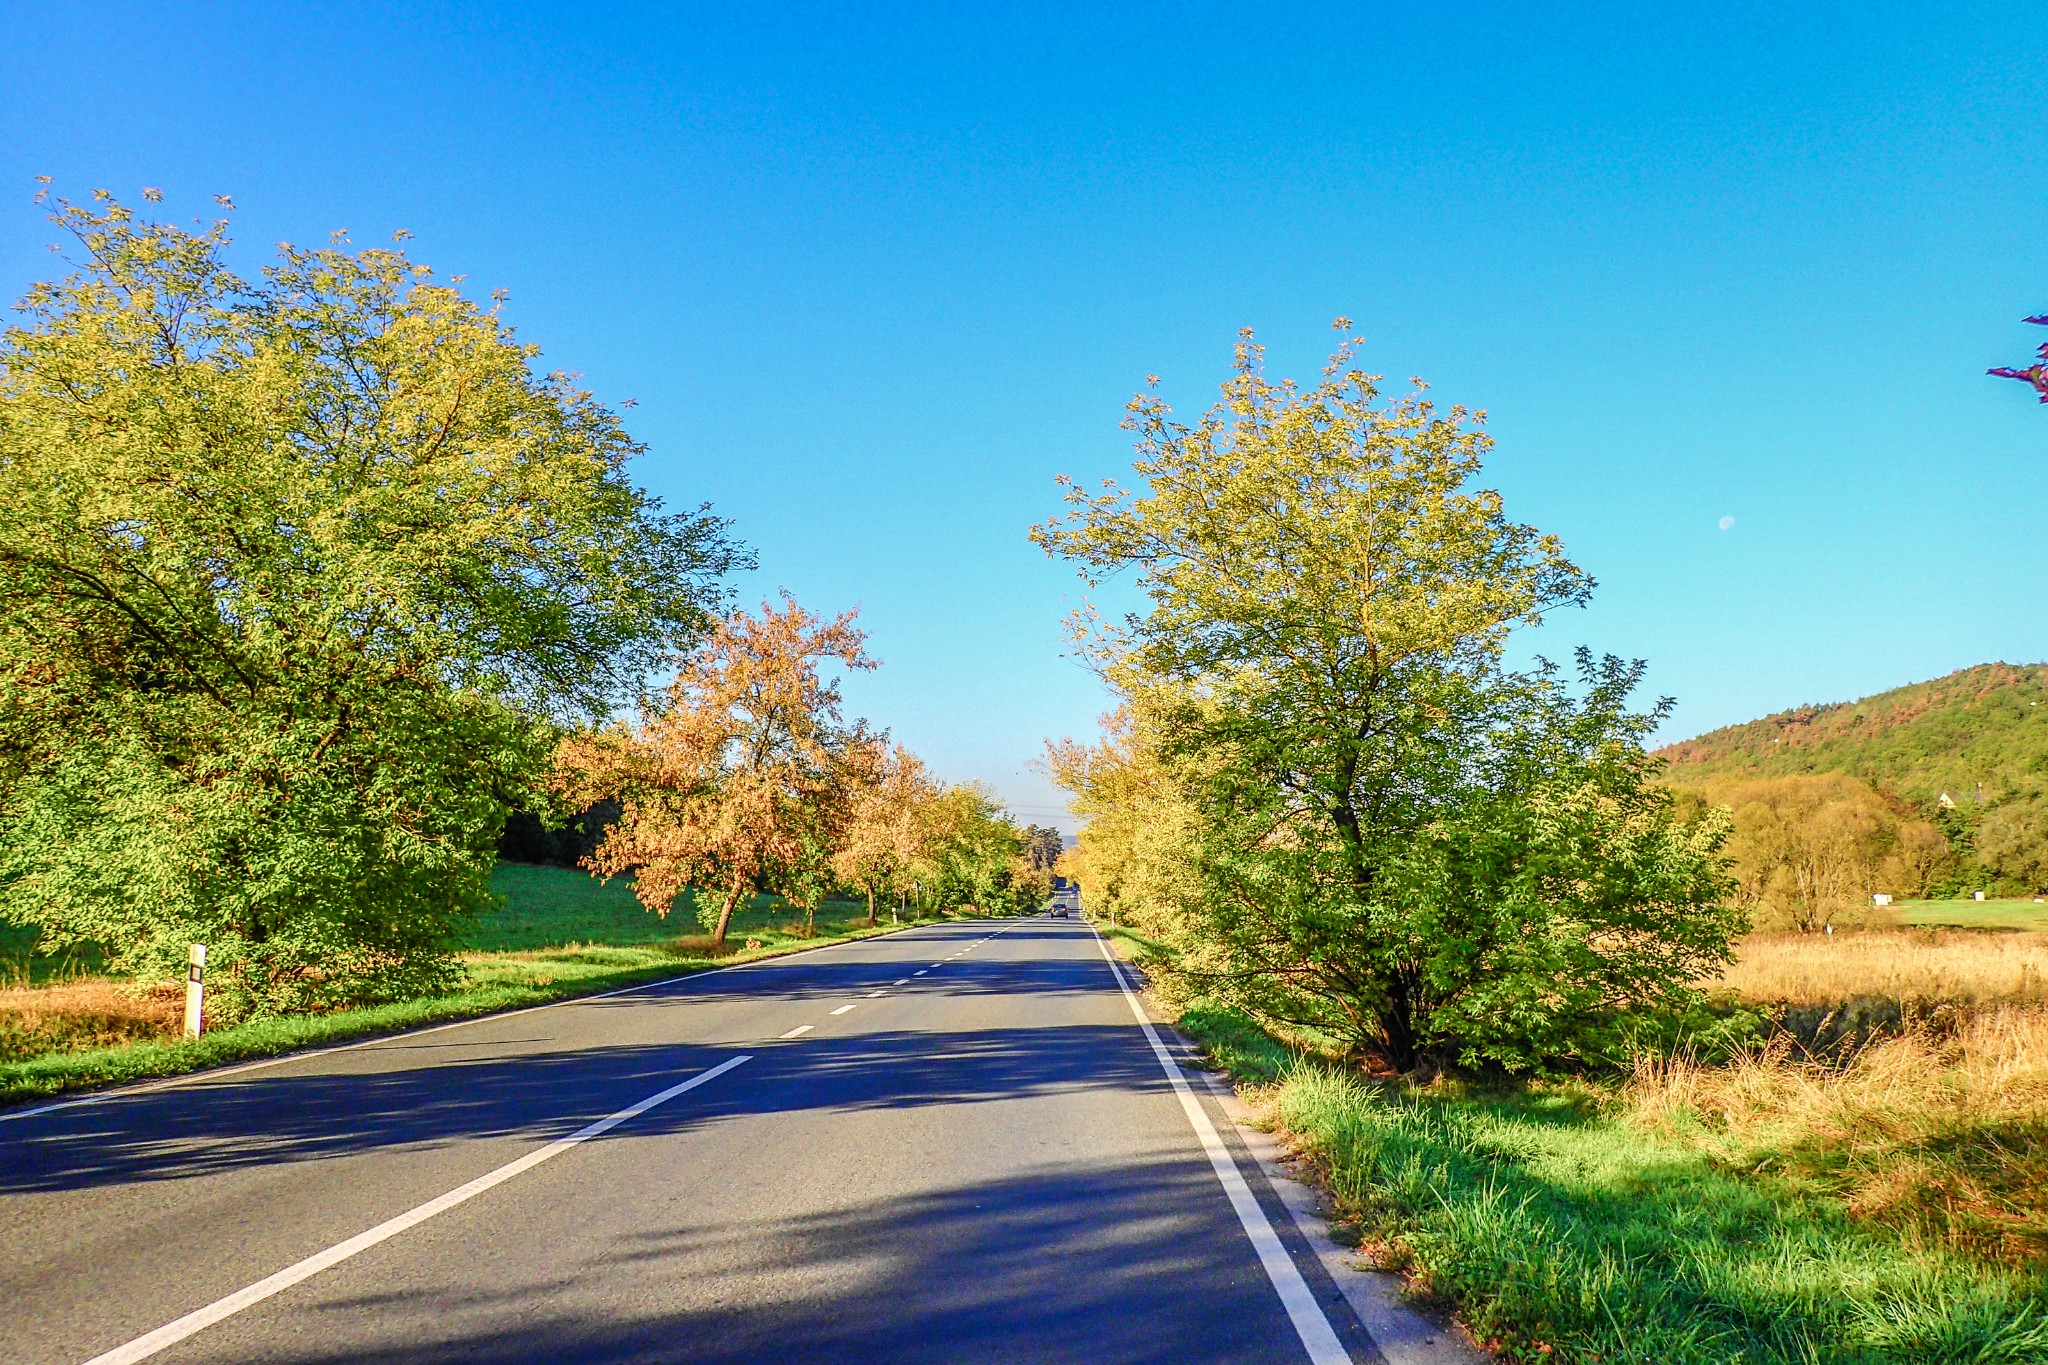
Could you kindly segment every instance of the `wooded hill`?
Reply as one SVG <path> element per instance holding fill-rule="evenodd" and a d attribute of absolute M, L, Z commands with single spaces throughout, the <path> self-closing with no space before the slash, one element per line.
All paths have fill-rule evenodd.
<path fill-rule="evenodd" d="M 1972 889 L 2031 891 L 2048 885 L 2048 665 L 1991 663 L 1855 701 L 1795 708 L 1662 748 L 1672 785 L 1703 790 L 1720 801 L 1742 794 L 1753 800 L 1773 790 L 1766 780 L 1843 776 L 1867 785 L 1901 816 L 1931 823 L 1946 837 L 1951 855 L 1926 888 L 1902 888 L 1906 894 Z"/>

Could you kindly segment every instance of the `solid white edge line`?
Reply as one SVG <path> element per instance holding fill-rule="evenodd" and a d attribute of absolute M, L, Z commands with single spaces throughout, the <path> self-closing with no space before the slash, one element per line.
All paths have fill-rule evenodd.
<path fill-rule="evenodd" d="M 146 1358 L 454 1207 L 749 1061 L 750 1055 L 739 1055 L 627 1107 L 416 1207 L 114 1349 L 92 1358 L 86 1365 L 130 1365 Z"/>
<path fill-rule="evenodd" d="M 912 932 L 922 925 L 882 931 L 862 938 L 791 951 L 718 968 L 702 969 L 631 986 L 417 1028 L 373 1036 L 332 1046 L 292 1051 L 276 1056 L 217 1068 L 207 1068 L 142 1083 L 122 1086 L 29 1108 L 0 1111 L 1 1122 L 211 1081 L 298 1061 L 302 1061 L 459 1028 L 654 989 L 690 979 L 758 967 L 785 959 Z"/>
<path fill-rule="evenodd" d="M 1222 1139 L 1150 1021 L 1099 931 L 1090 923 L 1099 950 L 1172 1087 L 1269 1280 L 1314 1365 L 1350 1365 L 1351 1358 L 1254 1195 Z"/>

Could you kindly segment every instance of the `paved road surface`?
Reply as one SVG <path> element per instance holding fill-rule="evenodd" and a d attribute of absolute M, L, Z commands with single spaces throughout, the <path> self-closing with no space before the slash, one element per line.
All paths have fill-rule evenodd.
<path fill-rule="evenodd" d="M 1176 1090 L 1085 923 L 1041 918 L 934 926 L 602 998 L 460 1025 L 0 1121 L 0 1361 L 77 1363 L 111 1352 L 160 1361 L 1301 1361 L 1320 1323 L 1358 1360 L 1378 1356 L 1214 1108 Z M 217 1319 L 148 1356 L 148 1335 L 212 1305 Z M 1236 1155 L 1206 1153 L 1188 1105 L 1212 1116 Z M 242 1306 L 230 1297 L 294 1266 L 289 1286 Z M 1251 1236 L 1264 1224 L 1287 1245 L 1262 1261 Z M 304 1263 L 378 1228 L 352 1256 Z M 664 1098 L 593 1135 L 588 1128 L 659 1095 Z M 1240 1169 L 1247 1181 L 1234 1208 L 1225 1178 Z M 1280 1294 L 1297 1266 L 1293 1314 Z"/>

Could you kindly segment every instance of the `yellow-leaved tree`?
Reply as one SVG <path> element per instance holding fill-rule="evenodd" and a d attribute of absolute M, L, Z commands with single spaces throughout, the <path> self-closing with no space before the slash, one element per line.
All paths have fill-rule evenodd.
<path fill-rule="evenodd" d="M 1149 606 L 1118 627 L 1083 624 L 1086 649 L 1125 703 L 1131 728 L 1095 754 L 1055 751 L 1055 769 L 1108 826 L 1084 838 L 1084 874 L 1115 877 L 1122 897 L 1150 854 L 1148 808 L 1188 813 L 1172 879 L 1197 884 L 1164 904 L 1177 972 L 1264 1018 L 1316 1026 L 1400 1069 L 1453 1060 L 1527 1067 L 1617 1050 L 1635 1021 L 1690 999 L 1695 978 L 1724 960 L 1739 916 L 1722 904 L 1718 819 L 1685 824 L 1642 746 L 1663 708 L 1629 708 L 1642 667 L 1581 652 L 1575 678 L 1548 664 L 1517 670 L 1505 661 L 1509 633 L 1587 599 L 1593 584 L 1552 537 L 1506 516 L 1499 493 L 1473 485 L 1490 442 L 1472 412 L 1438 409 L 1418 392 L 1388 401 L 1342 343 L 1313 387 L 1269 379 L 1247 332 L 1218 404 L 1188 425 L 1148 392 L 1129 404 L 1142 487 L 1067 488 L 1068 512 L 1032 533 L 1048 552 L 1075 561 L 1092 584 L 1129 571 Z"/>
<path fill-rule="evenodd" d="M 935 797 L 937 790 L 921 761 L 900 745 L 891 752 L 877 745 L 874 759 L 858 768 L 847 796 L 847 814 L 830 865 L 843 883 L 866 897 L 869 926 L 877 924 L 877 898 L 900 899 L 905 895 L 926 843 L 919 809 Z"/>
<path fill-rule="evenodd" d="M 1188 906 L 1203 892 L 1189 857 L 1199 835 L 1197 818 L 1174 777 L 1161 762 L 1156 749 L 1140 741 L 1132 708 L 1125 706 L 1104 717 L 1102 741 L 1092 746 L 1069 740 L 1048 743 L 1046 767 L 1054 781 L 1071 793 L 1070 808 L 1085 821 L 1074 846 L 1063 854 L 1053 870 L 1079 884 L 1086 907 L 1114 924 L 1129 923 L 1158 937 L 1192 937 L 1175 934 Z M 1200 949 L 1190 941 L 1190 960 Z"/>
<path fill-rule="evenodd" d="M 1953 859 L 1947 841 L 1933 824 L 1917 818 L 1901 801 L 1889 800 L 1868 784 L 1844 773 L 1802 774 L 1708 783 L 1704 794 L 1732 809 L 1733 834 L 1727 846 L 1740 895 L 1763 927 L 1816 932 L 1847 915 L 1867 910 L 1876 891 L 1903 897 L 1924 895 L 1933 876 Z"/>

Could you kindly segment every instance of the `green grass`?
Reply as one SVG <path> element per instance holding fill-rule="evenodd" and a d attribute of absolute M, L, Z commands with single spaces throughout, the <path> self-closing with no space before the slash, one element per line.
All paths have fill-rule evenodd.
<path fill-rule="evenodd" d="M 1426 1292 L 1454 1304 L 1470 1326 L 1512 1360 L 1670 1365 L 1920 1365 L 2048 1361 L 2048 1288 L 2040 1281 L 1906 1245 L 1855 1225 L 1828 1201 L 1717 1169 L 1704 1157 L 1663 1146 L 1621 1119 L 1604 1116 L 1589 1089 L 1409 1094 L 1324 1065 L 1309 1062 L 1293 1069 L 1275 1094 L 1276 1118 L 1317 1153 L 1336 1201 Z"/>
<path fill-rule="evenodd" d="M 85 949 L 50 955 L 35 954 L 33 950 L 35 930 L 0 922 L 0 987 L 39 985 L 102 972 L 104 960 L 96 950 Z"/>
<path fill-rule="evenodd" d="M 680 903 L 665 920 L 646 910 L 634 897 L 630 880 L 622 878 L 605 883 L 583 872 L 555 867 L 501 864 L 491 873 L 490 889 L 505 900 L 501 908 L 481 916 L 464 934 L 461 945 L 466 952 L 505 952 L 559 947 L 574 943 L 600 943 L 619 946 L 672 942 L 683 935 L 701 933 L 690 905 Z"/>
<path fill-rule="evenodd" d="M 1981 902 L 1970 900 L 1925 900 L 1897 902 L 1892 907 L 1902 924 L 1927 927 L 1946 926 L 1986 929 L 2026 930 L 2048 933 L 2048 902 L 2037 903 L 2029 899 L 1987 899 Z"/>
<path fill-rule="evenodd" d="M 502 907 L 477 919 L 459 945 L 468 953 L 510 952 L 595 943 L 617 946 L 674 944 L 703 934 L 693 906 L 680 900 L 667 917 L 658 917 L 635 900 L 630 881 L 623 878 L 606 883 L 583 872 L 555 867 L 501 864 L 491 873 L 491 890 L 505 899 Z M 736 908 L 728 938 L 740 944 L 753 937 L 767 944 L 797 941 L 787 928 L 802 923 L 802 912 L 775 896 L 758 895 Z M 815 925 L 819 933 L 841 933 L 866 922 L 866 903 L 829 898 L 819 909 Z M 888 907 L 877 906 L 877 918 L 882 926 L 890 924 Z"/>
<path fill-rule="evenodd" d="M 1607 1095 L 1594 1084 L 1493 1089 L 1442 1083 L 1428 1090 L 1376 1082 L 1284 1042 L 1239 1013 L 1198 1000 L 1183 1005 L 1176 1022 L 1214 1064 L 1264 1089 L 1276 1121 L 1313 1154 L 1346 1228 L 1388 1267 L 1404 1272 L 1417 1296 L 1454 1308 L 1479 1337 L 1511 1361 L 1623 1365 L 2016 1365 L 2048 1361 L 2048 1272 L 2020 1275 L 1953 1253 L 1915 1247 L 1884 1229 L 1858 1225 L 1839 1203 L 1814 1190 L 1717 1167 L 1707 1155 L 1660 1140 L 1607 1109 Z M 1121 955 L 1142 961 L 1159 947 L 1130 931 L 1106 930 Z"/>
<path fill-rule="evenodd" d="M 773 897 L 757 897 L 735 915 L 728 942 L 737 950 L 715 959 L 705 954 L 694 918 L 684 906 L 663 922 L 640 907 L 623 881 L 604 886 L 588 875 L 566 869 L 504 865 L 493 873 L 493 887 L 507 902 L 474 924 L 462 945 L 468 982 L 460 991 L 373 1007 L 264 1020 L 207 1032 L 200 1040 L 135 1043 L 85 1051 L 61 1052 L 0 1064 L 0 1105 L 44 1098 L 71 1090 L 155 1078 L 438 1022 L 473 1017 L 636 984 L 887 931 L 892 927 L 884 910 L 877 930 L 865 929 L 865 905 L 829 900 L 818 912 L 813 939 L 800 938 L 802 914 Z M 25 976 L 40 982 L 61 975 L 43 958 L 27 964 L 20 956 L 19 985 Z M 16 954 L 25 954 L 26 941 L 14 941 Z"/>

